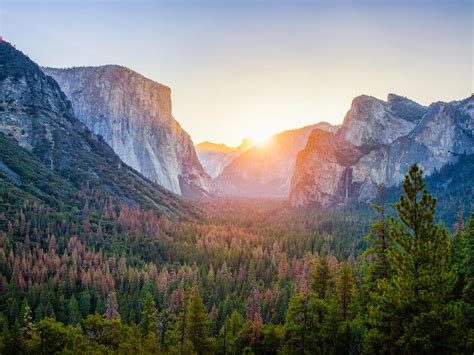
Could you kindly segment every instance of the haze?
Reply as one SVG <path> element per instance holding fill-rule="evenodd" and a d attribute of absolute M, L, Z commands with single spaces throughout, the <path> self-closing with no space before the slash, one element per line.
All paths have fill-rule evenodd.
<path fill-rule="evenodd" d="M 273 133 L 322 121 L 341 123 L 353 97 L 363 93 L 383 98 L 390 92 L 401 94 L 425 104 L 438 100 L 451 101 L 469 96 L 473 91 L 473 40 L 472 5 L 470 1 L 442 3 L 433 1 L 403 2 L 355 2 L 235 1 L 160 1 L 85 1 L 4 1 L 0 2 L 0 34 L 42 65 L 56 67 L 111 64 L 119 64 L 129 67 L 150 78 L 171 87 L 173 94 L 174 115 L 197 143 L 206 140 L 236 145 L 245 137 L 259 140 Z"/>

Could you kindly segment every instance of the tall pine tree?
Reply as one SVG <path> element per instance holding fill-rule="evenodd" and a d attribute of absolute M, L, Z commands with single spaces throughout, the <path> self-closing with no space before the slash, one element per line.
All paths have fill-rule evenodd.
<path fill-rule="evenodd" d="M 199 354 L 206 353 L 209 349 L 209 340 L 208 336 L 209 326 L 209 321 L 202 298 L 197 287 L 194 287 L 190 293 L 186 313 L 186 335 L 193 345 L 195 351 Z"/>
<path fill-rule="evenodd" d="M 420 168 L 414 164 L 405 178 L 403 186 L 404 194 L 395 206 L 399 219 L 389 218 L 389 237 L 394 242 L 387 252 L 387 259 L 394 276 L 379 281 L 368 306 L 370 331 L 367 338 L 368 349 L 373 352 L 392 353 L 448 353 L 462 351 L 465 323 L 460 302 L 451 299 L 451 295 L 456 282 L 456 275 L 449 267 L 450 247 L 448 234 L 443 226 L 434 224 L 436 200 L 427 193 Z"/>

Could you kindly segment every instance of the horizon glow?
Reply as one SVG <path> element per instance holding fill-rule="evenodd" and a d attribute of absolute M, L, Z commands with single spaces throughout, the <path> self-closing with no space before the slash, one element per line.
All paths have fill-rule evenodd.
<path fill-rule="evenodd" d="M 447 3 L 439 1 L 362 1 L 358 2 L 266 0 L 260 1 L 130 1 L 126 0 L 88 1 L 21 1 L 0 0 L 0 34 L 40 65 L 58 67 L 115 64 L 123 65 L 171 88 L 174 116 L 196 143 L 207 141 L 236 146 L 246 137 L 259 141 L 275 133 L 323 121 L 340 124 L 355 95 L 366 94 L 383 99 L 391 92 L 405 96 L 425 105 L 435 101 L 449 101 L 463 99 L 473 93 L 473 6 L 471 1 L 454 1 Z"/>

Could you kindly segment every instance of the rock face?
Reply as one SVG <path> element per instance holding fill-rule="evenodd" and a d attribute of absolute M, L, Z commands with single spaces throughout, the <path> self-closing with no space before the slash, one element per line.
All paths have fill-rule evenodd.
<path fill-rule="evenodd" d="M 474 154 L 473 128 L 474 124 L 474 95 L 462 101 L 446 103 L 438 102 L 425 107 L 403 97 L 391 94 L 386 102 L 367 96 L 360 96 L 354 100 L 341 128 L 334 134 L 318 131 L 312 133 L 304 150 L 298 154 L 295 170 L 292 180 L 290 201 L 293 206 L 299 206 L 311 204 L 325 207 L 345 202 L 352 197 L 362 201 L 369 201 L 374 195 L 378 185 L 394 186 L 400 183 L 412 164 L 417 162 L 428 176 L 448 163 L 455 163 L 461 154 Z"/>
<path fill-rule="evenodd" d="M 323 122 L 315 125 L 308 126 L 298 129 L 283 132 L 272 136 L 268 143 L 264 145 L 257 145 L 233 160 L 214 181 L 216 184 L 219 194 L 233 196 L 276 198 L 287 198 L 290 190 L 291 178 L 294 170 L 297 153 L 305 146 L 309 136 L 314 129 L 318 128 L 327 131 L 335 131 L 337 128 L 327 123 Z"/>
<path fill-rule="evenodd" d="M 146 78 L 128 68 L 112 65 L 97 67 L 88 67 L 65 69 L 44 68 L 45 73 L 54 78 L 71 102 L 75 115 L 95 133 L 102 136 L 122 160 L 148 178 L 173 192 L 191 198 L 205 195 L 209 192 L 211 183 L 210 178 L 204 171 L 197 157 L 192 140 L 173 117 L 171 103 L 171 92 L 169 88 Z"/>
<path fill-rule="evenodd" d="M 130 167 L 124 164 L 103 139 L 94 134 L 74 116 L 72 106 L 54 79 L 44 74 L 38 66 L 22 53 L 5 41 L 0 44 L 0 132 L 14 139 L 20 147 L 25 149 L 49 169 L 62 177 L 77 188 L 84 186 L 100 191 L 111 198 L 128 204 L 154 208 L 174 214 L 179 214 L 184 211 L 184 204 L 170 192 L 148 180 Z M 51 189 L 60 188 L 51 185 Z M 7 164 L 3 162 L 4 171 Z"/>
<path fill-rule="evenodd" d="M 225 167 L 231 163 L 236 158 L 248 150 L 253 146 L 250 140 L 244 139 L 239 147 L 230 147 L 224 144 L 217 144 L 206 141 L 196 145 L 196 151 L 199 159 L 203 167 L 207 174 L 214 178 L 221 174 Z"/>

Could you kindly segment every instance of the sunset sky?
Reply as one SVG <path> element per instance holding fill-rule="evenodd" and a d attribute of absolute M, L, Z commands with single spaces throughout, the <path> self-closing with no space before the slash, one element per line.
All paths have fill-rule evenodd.
<path fill-rule="evenodd" d="M 124 65 L 152 79 L 171 87 L 175 117 L 191 135 L 195 143 L 207 140 L 235 145 L 245 137 L 255 138 L 321 121 L 341 123 L 353 97 L 364 93 L 385 99 L 389 92 L 401 94 L 424 104 L 439 100 L 448 101 L 468 97 L 473 91 L 473 10 L 471 1 L 364 1 L 360 2 L 267 0 L 259 1 L 81 1 L 0 1 L 0 34 L 41 65 L 59 67 L 111 64 Z"/>

